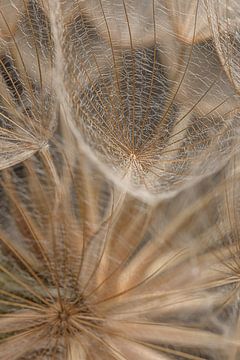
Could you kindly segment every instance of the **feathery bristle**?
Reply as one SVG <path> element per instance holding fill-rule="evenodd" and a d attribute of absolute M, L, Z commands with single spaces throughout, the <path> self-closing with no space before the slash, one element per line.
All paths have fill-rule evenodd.
<path fill-rule="evenodd" d="M 172 201 L 154 208 L 150 207 L 122 192 L 117 191 L 82 156 L 74 162 L 61 150 L 60 154 L 52 155 L 44 150 L 36 157 L 23 163 L 21 176 L 12 170 L 5 170 L 2 174 L 2 198 L 6 207 L 2 213 L 0 234 L 1 244 L 1 312 L 0 331 L 3 335 L 0 359 L 67 359 L 76 360 L 84 358 L 134 359 L 141 355 L 141 359 L 199 359 L 214 353 L 216 360 L 220 350 L 226 354 L 229 346 L 237 346 L 238 341 L 224 336 L 229 329 L 222 324 L 214 324 L 217 318 L 217 310 L 227 296 L 222 274 L 217 271 L 218 256 L 214 253 L 218 239 L 210 240 L 214 220 L 204 214 L 216 207 L 216 201 L 223 186 L 221 181 L 215 193 L 204 190 L 201 196 L 191 200 L 192 204 L 180 213 L 172 208 Z M 217 290 L 222 282 L 223 291 Z M 197 356 L 198 351 L 207 355 Z M 206 264 L 211 264 L 211 268 L 206 268 Z"/>
<path fill-rule="evenodd" d="M 66 17 L 66 2 L 54 0 L 49 3 L 50 20 L 56 49 L 56 71 L 57 95 L 65 112 L 66 120 L 79 141 L 81 147 L 117 185 L 121 185 L 145 200 L 151 201 L 173 195 L 183 188 L 191 185 L 203 177 L 221 168 L 238 146 L 235 137 L 239 124 L 238 110 L 239 98 L 226 72 L 215 43 L 215 38 L 211 35 L 212 25 L 206 22 L 208 18 L 208 7 L 201 1 L 192 1 L 189 12 L 183 3 L 168 5 L 163 1 L 149 1 L 147 5 L 142 1 L 72 1 L 68 4 Z M 188 31 L 181 27 L 182 17 L 188 17 L 192 30 L 188 35 L 191 39 L 184 39 L 184 34 Z M 207 26 L 207 36 L 200 35 Z"/>
<path fill-rule="evenodd" d="M 200 360 L 238 360 L 240 356 L 239 296 L 240 272 L 239 183 L 240 176 L 239 139 L 239 21 L 237 17 L 240 7 L 235 0 L 148 0 L 0 0 L 0 360 Z"/>

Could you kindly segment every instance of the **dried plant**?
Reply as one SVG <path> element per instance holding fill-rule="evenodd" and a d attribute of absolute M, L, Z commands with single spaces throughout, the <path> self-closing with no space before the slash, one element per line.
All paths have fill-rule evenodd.
<path fill-rule="evenodd" d="M 168 197 L 219 169 L 238 147 L 235 136 L 239 126 L 237 80 L 237 24 L 229 29 L 232 13 L 237 5 L 232 6 L 230 15 L 225 10 L 224 2 L 213 5 L 210 1 L 196 0 L 187 2 L 151 0 L 147 4 L 143 1 L 115 1 L 111 0 L 73 1 L 55 0 L 51 1 L 20 0 L 4 3 L 1 11 L 2 41 L 2 111 L 2 168 L 18 162 L 45 146 L 52 134 L 56 118 L 56 101 L 61 104 L 66 120 L 79 141 L 81 149 L 117 184 L 148 201 Z M 222 11 L 225 16 L 221 22 L 217 22 Z M 9 21 L 11 10 L 13 14 Z"/>
<path fill-rule="evenodd" d="M 239 20 L 236 16 L 240 8 L 236 1 L 189 0 L 0 0 L 0 351 L 0 360 L 80 360 L 84 359 L 151 360 L 172 359 L 238 360 L 240 356 L 239 283 L 240 276 L 239 185 L 240 170 L 239 145 Z"/>
<path fill-rule="evenodd" d="M 13 165 L 27 158 L 45 146 L 50 138 L 55 127 L 57 116 L 57 107 L 53 92 L 52 84 L 52 59 L 52 53 L 51 36 L 47 19 L 40 7 L 36 1 L 30 2 L 23 0 L 11 1 L 7 0 L 1 1 L 0 6 L 0 107 L 0 169 Z"/>
<path fill-rule="evenodd" d="M 210 356 L 215 359 L 227 354 L 229 346 L 238 345 L 238 339 L 228 337 L 228 327 L 221 323 L 217 324 L 217 308 L 222 306 L 227 295 L 218 289 L 221 283 L 224 289 L 222 274 L 217 271 L 218 258 L 214 251 L 218 243 L 211 235 L 214 218 L 209 217 L 219 196 L 203 189 L 201 196 L 191 200 L 192 205 L 180 212 L 169 202 L 152 209 L 123 192 L 118 192 L 78 153 L 74 164 L 62 150 L 55 159 L 48 153 L 24 162 L 20 171 L 8 170 L 2 172 L 1 191 L 5 207 L 1 214 L 1 278 L 1 312 L 0 331 L 2 338 L 0 348 L 1 359 L 123 359 L 204 359 Z"/>
<path fill-rule="evenodd" d="M 146 200 L 167 197 L 219 169 L 238 145 L 235 138 L 239 124 L 238 111 L 239 97 L 225 69 L 227 59 L 220 58 L 216 43 L 212 22 L 208 21 L 208 5 L 203 1 L 192 1 L 186 2 L 166 1 L 114 1 L 102 0 L 66 2 L 54 0 L 48 3 L 52 28 L 56 49 L 56 66 L 57 95 L 66 115 L 66 119 L 87 155 L 92 157 L 112 180 Z"/>

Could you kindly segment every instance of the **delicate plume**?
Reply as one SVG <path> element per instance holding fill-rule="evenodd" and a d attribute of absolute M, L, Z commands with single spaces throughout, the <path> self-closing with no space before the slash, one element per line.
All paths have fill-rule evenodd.
<path fill-rule="evenodd" d="M 57 117 L 57 107 L 52 88 L 52 45 L 48 19 L 37 1 L 17 0 L 4 0 L 0 2 L 0 170 L 20 162 L 29 157 L 35 152 L 46 145 L 54 130 Z"/>
<path fill-rule="evenodd" d="M 222 61 L 212 30 L 213 25 L 209 18 L 208 4 L 203 1 L 124 1 L 93 0 L 89 1 L 62 1 L 54 0 L 45 5 L 48 9 L 55 45 L 57 94 L 64 111 L 66 120 L 79 141 L 80 146 L 114 182 L 146 200 L 153 200 L 171 195 L 219 169 L 238 146 L 236 139 L 239 125 L 239 97 Z"/>
<path fill-rule="evenodd" d="M 239 121 L 239 4 L 231 0 L 0 0 L 0 360 L 240 360 L 240 334 L 239 299 L 240 270 L 239 184 L 240 176 Z"/>
<path fill-rule="evenodd" d="M 154 209 L 121 192 L 117 192 L 84 158 L 81 153 L 73 162 L 63 150 L 53 156 L 47 151 L 27 161 L 17 170 L 7 170 L 2 173 L 1 188 L 1 206 L 0 249 L 1 253 L 0 280 L 1 285 L 0 296 L 1 311 L 0 326 L 0 359 L 6 360 L 63 359 L 75 360 L 86 359 L 153 359 L 207 359 L 220 359 L 227 354 L 229 346 L 238 348 L 240 344 L 236 337 L 229 337 L 229 328 L 217 316 L 229 293 L 225 279 L 217 267 L 219 260 L 215 249 L 220 239 L 212 229 L 215 218 L 214 213 L 223 185 L 219 184 L 217 192 L 201 190 L 201 195 L 188 200 L 189 205 L 180 212 L 177 204 L 183 205 L 187 194 Z"/>
<path fill-rule="evenodd" d="M 239 18 L 240 14 L 240 9 L 238 1 L 234 0 L 227 1 L 225 0 L 221 1 L 217 0 L 206 0 L 208 8 L 209 14 L 209 20 L 214 42 L 221 62 L 229 78 L 229 80 L 235 88 L 238 94 L 239 93 L 240 87 L 239 60 L 240 52 L 239 46 L 240 40 L 240 22 Z"/>

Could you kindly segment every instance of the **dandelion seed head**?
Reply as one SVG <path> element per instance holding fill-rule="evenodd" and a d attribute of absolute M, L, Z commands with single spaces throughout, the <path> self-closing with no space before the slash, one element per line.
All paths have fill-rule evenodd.
<path fill-rule="evenodd" d="M 0 359 L 7 360 L 146 360 L 175 360 L 186 359 L 237 360 L 239 356 L 239 277 L 240 271 L 239 248 L 239 60 L 239 6 L 236 0 L 171 0 L 83 0 L 0 0 L 0 296 Z"/>
<path fill-rule="evenodd" d="M 140 201 L 116 189 L 112 185 L 82 153 L 79 160 L 78 145 L 71 141 L 71 149 L 60 143 L 54 151 L 51 146 L 20 165 L 22 171 L 6 170 L 2 173 L 1 190 L 6 210 L 0 212 L 0 252 L 1 256 L 0 275 L 1 288 L 0 293 L 0 333 L 4 335 L 0 342 L 1 356 L 6 359 L 24 359 L 53 358 L 77 360 L 83 356 L 87 359 L 97 354 L 98 358 L 129 358 L 141 355 L 143 359 L 165 357 L 166 359 L 192 356 L 201 348 L 208 354 L 213 351 L 218 355 L 219 343 L 224 354 L 227 349 L 229 341 L 217 332 L 224 328 L 220 321 L 215 332 L 210 332 L 207 326 L 209 315 L 215 322 L 215 316 L 212 312 L 219 302 L 220 295 L 212 290 L 211 286 L 218 287 L 219 273 L 208 266 L 210 259 L 217 261 L 210 249 L 216 245 L 216 241 L 209 242 L 209 230 L 205 223 L 215 222 L 208 214 L 215 205 L 215 195 L 203 188 L 201 198 L 193 194 L 192 204 L 180 211 L 181 197 L 173 204 L 169 200 L 155 208 Z M 188 204 L 189 197 L 185 192 L 182 197 Z M 195 318 L 200 320 L 197 330 Z M 194 338 L 198 332 L 198 345 Z M 137 161 L 133 153 L 132 162 Z"/>
<path fill-rule="evenodd" d="M 90 3 L 73 1 L 69 6 L 68 17 L 64 16 L 65 2 L 61 1 L 54 5 L 49 4 L 51 10 L 58 5 L 58 10 L 50 20 L 61 63 L 55 64 L 58 70 L 57 83 L 61 85 L 58 94 L 65 112 L 65 120 L 78 140 L 80 148 L 119 186 L 147 201 L 170 197 L 221 168 L 238 148 L 235 137 L 239 122 L 237 109 L 239 98 L 227 75 L 220 57 L 212 31 L 207 2 L 199 1 L 166 4 L 160 1 L 152 1 L 148 3 L 129 1 L 114 2 L 94 0 Z M 132 162 L 132 153 L 137 154 L 138 162 Z"/>

